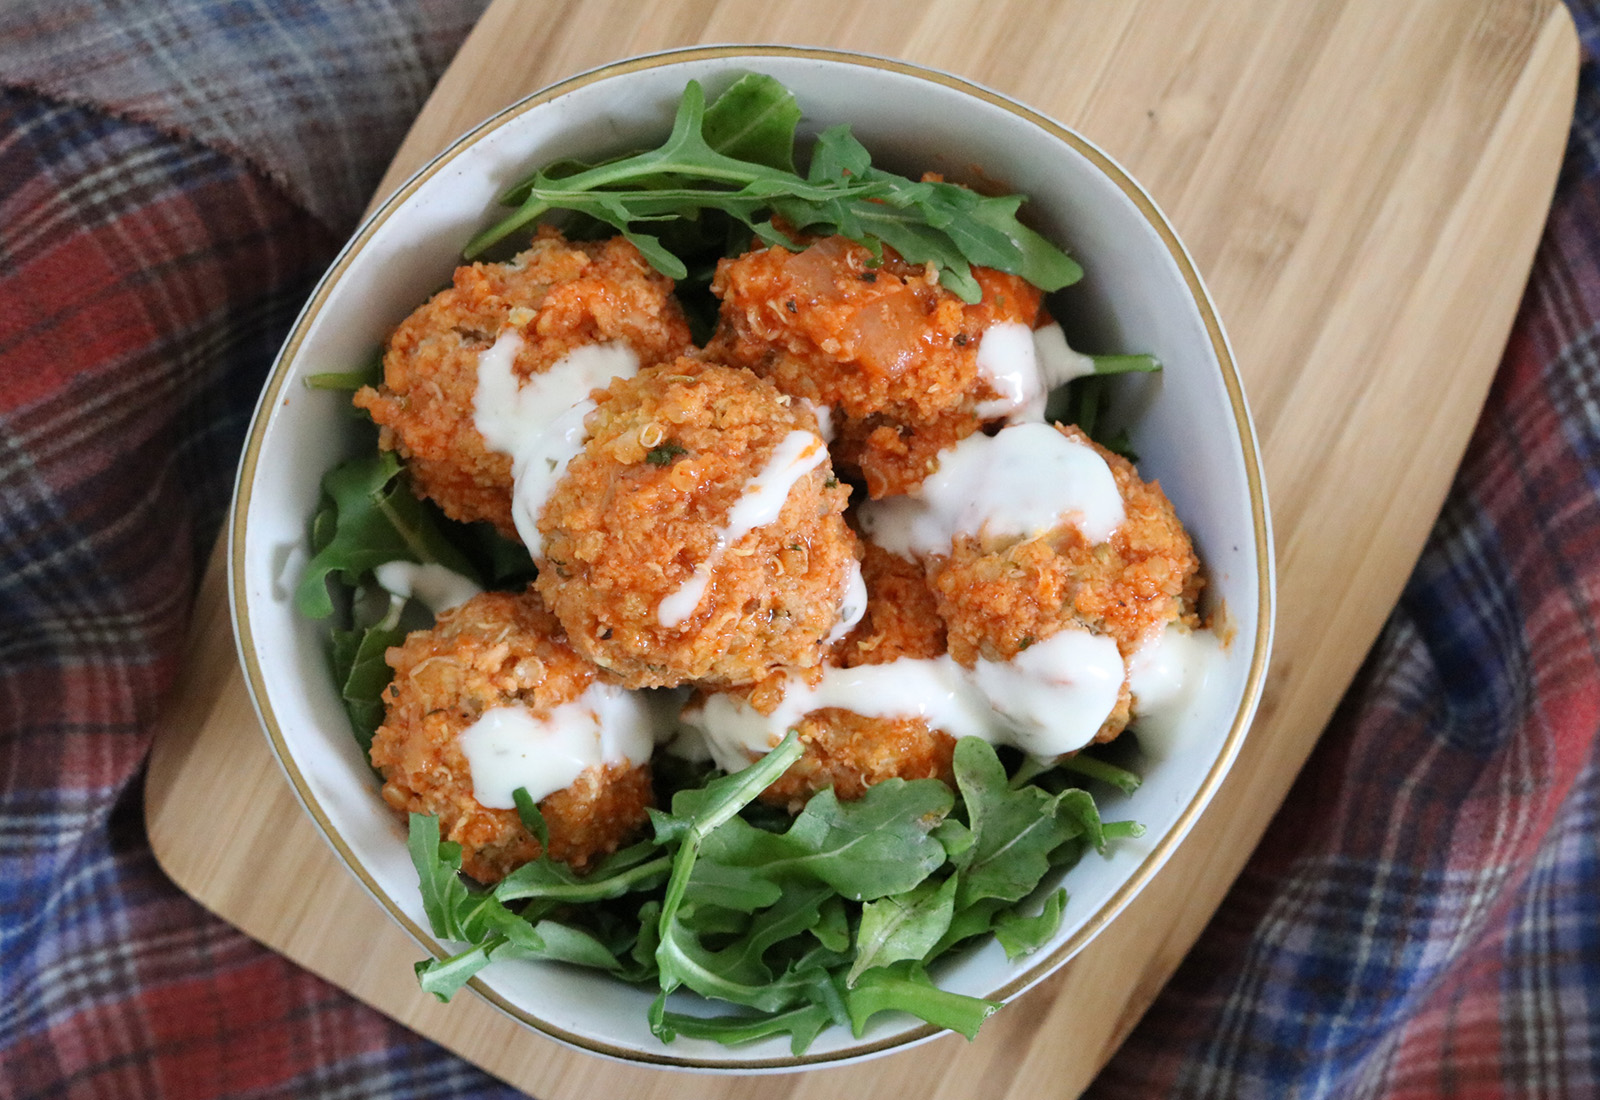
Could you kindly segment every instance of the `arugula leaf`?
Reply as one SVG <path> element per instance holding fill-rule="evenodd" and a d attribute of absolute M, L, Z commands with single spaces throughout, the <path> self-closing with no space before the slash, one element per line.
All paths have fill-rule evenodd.
<path fill-rule="evenodd" d="M 738 1045 L 785 1033 L 791 1036 L 791 1052 L 797 1056 L 804 1053 L 824 1028 L 835 1022 L 827 1007 L 819 1003 L 811 1003 L 789 1011 L 766 1015 L 722 1015 L 705 1017 L 669 1012 L 663 1014 L 663 1030 L 673 1037 L 680 1034 L 693 1038 L 708 1039 L 728 1045 Z"/>
<path fill-rule="evenodd" d="M 460 880 L 461 848 L 457 843 L 441 841 L 438 819 L 429 815 L 411 814 L 408 847 L 420 881 L 424 909 L 435 936 L 469 943 L 467 950 L 444 959 L 421 960 L 415 967 L 421 988 L 445 1001 L 504 948 L 524 957 L 539 955 L 545 950 L 545 942 L 530 923 L 498 902 L 491 894 L 472 891 Z"/>
<path fill-rule="evenodd" d="M 489 963 L 491 954 L 506 941 L 498 939 L 474 945 L 466 951 L 445 959 L 430 959 L 418 961 L 414 966 L 420 989 L 447 1003 L 462 986 Z"/>
<path fill-rule="evenodd" d="M 604 969 L 635 979 L 649 976 L 654 966 L 642 966 L 636 953 L 626 963 L 591 930 L 541 917 L 542 909 L 515 911 L 503 903 L 508 900 L 536 895 L 538 890 L 505 888 L 510 876 L 494 891 L 478 891 L 467 886 L 460 877 L 461 846 L 441 840 L 438 818 L 429 815 L 411 814 L 408 847 L 420 881 L 424 909 L 434 936 L 467 943 L 466 949 L 449 957 L 421 960 L 415 967 L 421 988 L 446 1001 L 484 966 L 497 959 L 534 958 Z M 634 849 L 619 851 L 624 874 L 609 876 L 609 882 L 582 882 L 568 897 L 587 901 L 616 896 L 628 891 L 617 886 L 627 870 L 645 866 Z M 554 877 L 553 864 L 534 862 L 521 868 L 535 867 Z M 597 879 L 607 876 L 605 862 L 595 870 Z M 640 885 L 629 879 L 628 887 Z"/>
<path fill-rule="evenodd" d="M 1063 769 L 1093 779 L 1099 780 L 1117 788 L 1126 794 L 1132 794 L 1141 784 L 1140 776 L 1130 771 L 1093 756 L 1080 753 L 1063 759 L 1058 764 Z"/>
<path fill-rule="evenodd" d="M 619 850 L 596 863 L 586 874 L 578 874 L 567 865 L 543 855 L 507 874 L 495 888 L 494 895 L 501 902 L 535 899 L 575 904 L 605 900 L 651 889 L 664 882 L 670 870 L 671 860 L 653 841 L 644 841 Z"/>
<path fill-rule="evenodd" d="M 867 969 L 905 960 L 924 960 L 950 927 L 957 881 L 953 876 L 940 882 L 926 880 L 905 893 L 886 897 L 863 906 L 855 960 L 845 978 L 846 986 L 853 986 Z"/>
<path fill-rule="evenodd" d="M 877 968 L 864 973 L 854 987 L 847 991 L 845 998 L 853 1032 L 859 1039 L 864 1033 L 867 1021 L 879 1012 L 893 1010 L 907 1012 L 937 1026 L 956 1031 L 971 1039 L 975 1037 L 981 1023 L 1001 1007 L 1000 1003 L 948 992 L 933 985 L 920 965 L 913 963 L 901 963 L 891 967 Z"/>
<path fill-rule="evenodd" d="M 655 980 L 658 974 L 656 956 L 659 944 L 660 901 L 652 898 L 641 905 L 637 912 L 638 933 L 630 953 L 630 959 L 633 965 L 633 973 L 635 981 Z"/>
<path fill-rule="evenodd" d="M 472 896 L 460 879 L 461 849 L 459 844 L 441 841 L 440 826 L 437 817 L 412 813 L 409 818 L 408 849 L 414 866 L 419 874 L 420 888 L 425 913 L 435 935 L 456 939 L 467 939 L 462 923 L 456 917 L 457 910 L 472 903 Z"/>
<path fill-rule="evenodd" d="M 470 240 L 463 254 L 469 260 L 553 210 L 574 211 L 610 228 L 636 245 L 651 265 L 672 279 L 685 279 L 689 265 L 663 243 L 657 226 L 675 220 L 694 222 L 713 210 L 743 225 L 764 244 L 800 247 L 773 218 L 808 234 L 840 234 L 867 246 L 878 257 L 886 244 L 912 264 L 933 263 L 943 285 L 969 303 L 978 301 L 982 291 L 969 269 L 975 263 L 1022 276 L 1048 293 L 1078 280 L 1083 272 L 1066 254 L 1016 219 L 1021 196 L 990 198 L 946 182 L 912 180 L 872 167 L 870 156 L 844 125 L 830 128 L 816 139 L 804 178 L 793 169 L 793 138 L 800 111 L 792 96 L 773 79 L 747 75 L 707 108 L 700 84 L 690 81 L 681 97 L 670 134 L 660 147 L 586 166 L 567 161 L 548 166 L 509 190 L 503 198 L 517 210 Z"/>
<path fill-rule="evenodd" d="M 512 792 L 514 804 L 523 827 L 538 841 L 542 852 L 549 847 L 548 827 L 538 806 L 525 787 L 518 787 Z"/>
<path fill-rule="evenodd" d="M 1086 791 L 1076 788 L 1069 788 L 1057 796 L 1057 819 L 1065 824 L 1069 831 L 1069 836 L 1084 835 L 1099 853 L 1104 854 L 1106 847 L 1105 834 L 1099 813 L 1092 796 Z"/>
<path fill-rule="evenodd" d="M 1014 909 L 1001 912 L 994 921 L 993 930 L 997 940 L 1005 951 L 1008 959 L 1014 960 L 1038 950 L 1054 935 L 1060 924 L 1068 893 L 1063 886 L 1047 896 L 1039 913 L 1033 916 L 1023 916 Z"/>
<path fill-rule="evenodd" d="M 818 885 L 813 888 L 783 891 L 773 905 L 753 919 L 742 938 L 725 953 L 730 963 L 736 967 L 761 965 L 768 951 L 784 941 L 797 937 L 813 929 L 821 921 L 823 903 L 830 897 L 837 897 L 827 887 Z"/>
<path fill-rule="evenodd" d="M 939 958 L 955 947 L 972 938 L 990 933 L 999 914 L 1009 909 L 1012 904 L 998 898 L 983 898 L 955 911 L 947 930 L 926 957 L 930 960 Z"/>
<path fill-rule="evenodd" d="M 294 595 L 298 612 L 309 619 L 325 619 L 335 610 L 325 584 L 329 575 L 336 572 L 352 584 L 383 563 L 398 560 L 440 564 L 479 581 L 476 570 L 442 534 L 429 511 L 404 482 L 399 459 L 393 452 L 383 451 L 346 461 L 325 474 L 321 486 L 336 508 L 333 532 L 321 545 L 308 564 Z"/>
<path fill-rule="evenodd" d="M 960 880 L 955 903 L 960 909 L 981 898 L 994 897 L 1009 901 L 1018 900 L 1035 888 L 1050 867 L 1049 853 L 1082 830 L 1082 823 L 1057 815 L 1055 798 L 1033 785 L 1011 791 L 1004 768 L 990 745 L 980 739 L 968 737 L 957 742 L 952 767 L 966 805 L 973 842 L 957 862 Z"/>
<path fill-rule="evenodd" d="M 714 903 L 747 914 L 771 906 L 780 900 L 783 894 L 782 888 L 775 882 L 746 867 L 734 866 L 703 858 L 697 861 L 686 890 L 686 901 L 698 904 Z"/>
<path fill-rule="evenodd" d="M 784 834 L 768 833 L 737 820 L 707 839 L 704 856 L 720 863 L 748 868 L 773 881 L 823 882 L 848 899 L 866 901 L 912 889 L 946 861 L 945 850 L 930 832 L 950 811 L 954 800 L 951 791 L 940 781 L 892 779 L 869 788 L 860 799 L 841 803 L 829 789 L 814 795 Z"/>
<path fill-rule="evenodd" d="M 1021 254 L 1020 267 L 1014 272 L 1033 285 L 1048 290 L 1074 284 L 1083 278 L 1083 270 L 1077 262 L 1043 236 L 1014 218 L 1015 208 L 1007 210 L 1002 204 L 1009 200 L 998 199 L 973 207 L 970 217 L 1006 234 Z"/>
<path fill-rule="evenodd" d="M 813 148 L 807 177 L 810 182 L 818 184 L 843 184 L 853 177 L 858 178 L 866 174 L 871 168 L 870 152 L 854 137 L 848 124 L 838 124 L 823 131 L 817 138 Z"/>
<path fill-rule="evenodd" d="M 789 990 L 772 990 L 766 994 L 752 988 L 749 974 L 721 975 L 693 933 L 685 927 L 679 916 L 702 842 L 719 826 L 729 821 L 795 761 L 803 751 L 793 731 L 761 760 L 741 772 L 714 780 L 701 790 L 678 792 L 670 815 L 651 810 L 659 842 L 678 841 L 658 920 L 659 937 L 656 958 L 663 995 L 684 984 L 704 995 L 733 999 L 757 997 L 762 1001 L 751 1006 L 772 1011 L 788 1007 Z M 652 1011 L 652 1027 L 659 1026 L 660 1011 Z"/>
<path fill-rule="evenodd" d="M 310 389 L 351 392 L 368 385 L 377 386 L 381 380 L 383 355 L 381 349 L 370 356 L 362 367 L 352 370 L 315 373 L 306 376 L 303 384 Z"/>
<path fill-rule="evenodd" d="M 706 143 L 717 153 L 789 172 L 794 172 L 794 134 L 801 117 L 801 109 L 791 93 L 772 76 L 751 73 L 743 75 L 707 108 L 702 125 Z"/>
<path fill-rule="evenodd" d="M 619 972 L 624 966 L 615 953 L 590 932 L 546 918 L 531 926 L 540 943 L 537 949 L 525 948 L 510 942 L 496 953 L 496 957 L 523 958 L 536 958 Z"/>
<path fill-rule="evenodd" d="M 714 779 L 701 788 L 681 790 L 674 795 L 670 814 L 652 808 L 650 812 L 659 844 L 683 840 L 696 846 L 720 825 L 733 818 L 779 776 L 801 755 L 802 749 L 792 731 L 762 759 L 742 771 Z"/>
<path fill-rule="evenodd" d="M 388 648 L 402 644 L 405 634 L 398 624 L 405 601 L 391 597 L 388 611 L 384 618 L 370 626 L 331 631 L 331 658 L 342 701 L 364 756 L 369 755 L 372 738 L 385 715 L 382 693 L 394 676 L 384 657 Z"/>
<path fill-rule="evenodd" d="M 811 927 L 810 931 L 820 945 L 831 951 L 842 954 L 848 951 L 850 944 L 849 918 L 843 898 L 835 893 L 825 899 L 819 908 L 819 915 L 816 924 Z"/>
<path fill-rule="evenodd" d="M 522 543 L 502 536 L 490 522 L 463 524 L 445 521 L 439 527 L 453 545 L 471 565 L 471 571 L 466 575 L 484 579 L 489 587 L 507 589 L 525 588 L 535 577 L 537 572 L 527 549 Z"/>

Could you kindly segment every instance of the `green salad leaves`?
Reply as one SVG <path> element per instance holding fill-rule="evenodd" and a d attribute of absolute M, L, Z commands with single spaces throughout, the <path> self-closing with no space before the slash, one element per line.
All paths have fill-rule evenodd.
<path fill-rule="evenodd" d="M 709 211 L 723 215 L 765 244 L 797 247 L 793 234 L 843 235 L 879 253 L 886 244 L 912 264 L 933 263 L 943 285 L 971 304 L 982 296 L 970 269 L 973 263 L 1017 275 L 1049 293 L 1082 277 L 1081 267 L 1052 243 L 1017 219 L 1022 196 L 989 197 L 959 185 L 933 180 L 914 181 L 873 166 L 870 155 L 845 124 L 829 128 L 816 137 L 804 177 L 795 170 L 795 135 L 802 113 L 792 94 L 772 77 L 748 73 L 707 108 L 701 86 L 691 80 L 682 96 L 670 135 L 661 147 L 594 164 L 566 161 L 545 167 L 506 192 L 501 201 L 517 210 L 472 239 L 463 253 L 470 260 L 554 210 L 578 212 L 630 239 L 656 270 L 681 281 L 690 267 L 658 234 L 663 223 L 700 224 Z"/>
<path fill-rule="evenodd" d="M 652 811 L 654 837 L 622 850 L 582 877 L 546 856 L 522 866 L 491 890 L 468 887 L 459 876 L 461 848 L 440 838 L 436 818 L 412 815 L 409 844 L 433 934 L 466 945 L 455 954 L 417 964 L 422 988 L 446 999 L 483 966 L 502 958 L 540 958 L 593 967 L 658 989 L 649 1014 L 651 1030 L 665 1042 L 680 1034 L 734 1043 L 785 1033 L 798 1054 L 830 1023 L 851 1027 L 858 1036 L 876 1013 L 899 1010 L 971 1037 L 999 1004 L 938 989 L 927 975 L 929 965 L 971 939 L 993 933 L 1011 958 L 1036 950 L 1058 929 L 1067 895 L 1061 888 L 1034 899 L 1044 878 L 1112 835 L 1138 835 L 1131 823 L 1103 824 L 1087 791 L 1068 785 L 1053 793 L 1033 783 L 1014 785 L 992 746 L 974 737 L 959 741 L 955 755 L 956 792 L 937 780 L 889 780 L 849 803 L 821 791 L 791 822 L 744 815 L 758 794 L 800 756 L 794 733 L 746 770 L 675 792 L 669 810 Z M 712 1016 L 669 1011 L 667 995 L 681 987 L 730 1007 Z"/>

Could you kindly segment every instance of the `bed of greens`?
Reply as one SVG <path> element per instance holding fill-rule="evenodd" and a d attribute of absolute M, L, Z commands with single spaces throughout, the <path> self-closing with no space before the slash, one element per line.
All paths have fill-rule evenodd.
<path fill-rule="evenodd" d="M 938 989 L 929 968 L 952 951 L 991 937 L 1014 959 L 1047 944 L 1060 926 L 1067 891 L 1040 885 L 1087 852 L 1142 831 L 1133 822 L 1103 822 L 1087 786 L 1132 791 L 1138 784 L 1120 745 L 1051 762 L 1032 761 L 969 737 L 955 747 L 955 790 L 936 780 L 891 780 L 846 803 L 824 790 L 794 818 L 754 799 L 801 751 L 793 733 L 765 758 L 732 776 L 658 752 L 650 834 L 582 874 L 542 856 L 488 889 L 462 877 L 460 847 L 442 840 L 436 818 L 411 815 L 408 842 L 432 932 L 457 952 L 416 964 L 421 987 L 445 999 L 496 959 L 541 959 L 598 969 L 655 991 L 649 1027 L 663 1042 L 682 1035 L 734 1044 L 784 1034 L 797 1055 L 830 1025 L 861 1032 L 875 1013 L 899 1010 L 970 1037 L 998 1004 Z M 698 84 L 687 86 L 665 145 L 596 164 L 549 164 L 503 197 L 514 212 L 469 243 L 467 257 L 486 255 L 553 214 L 569 234 L 622 232 L 690 298 L 703 293 L 716 258 L 756 240 L 793 246 L 797 234 L 838 233 L 937 267 L 942 283 L 963 298 L 977 295 L 972 263 L 1017 273 L 1049 292 L 1079 278 L 1077 263 L 1017 220 L 1021 196 L 989 197 L 940 181 L 914 181 L 878 169 L 844 125 L 822 132 L 798 172 L 795 139 L 801 109 L 787 90 L 767 76 L 745 76 L 707 107 Z M 312 555 L 295 597 L 300 614 L 328 623 L 333 671 L 363 753 L 382 719 L 387 649 L 430 620 L 419 605 L 383 591 L 372 575 L 386 561 L 438 563 L 488 588 L 523 589 L 534 573 L 527 552 L 483 524 L 455 524 L 413 493 L 400 461 L 377 448 L 375 429 L 366 452 L 328 472 L 310 534 Z M 1104 373 L 1072 382 L 1058 407 L 1093 435 L 1104 404 Z M 312 376 L 312 386 L 347 391 L 376 378 L 376 363 L 366 371 Z M 518 811 L 531 834 L 547 838 L 538 808 L 518 791 Z M 1105 373 L 1154 368 L 1147 356 L 1103 359 Z M 702 996 L 693 1014 L 667 995 L 681 988 Z"/>

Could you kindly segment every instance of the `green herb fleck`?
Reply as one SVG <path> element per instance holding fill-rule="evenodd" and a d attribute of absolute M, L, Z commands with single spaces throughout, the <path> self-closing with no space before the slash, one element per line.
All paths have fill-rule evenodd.
<path fill-rule="evenodd" d="M 668 441 L 650 450 L 646 456 L 646 460 L 651 464 L 659 467 L 669 465 L 675 457 L 687 453 L 687 449 L 675 441 L 669 439 Z"/>

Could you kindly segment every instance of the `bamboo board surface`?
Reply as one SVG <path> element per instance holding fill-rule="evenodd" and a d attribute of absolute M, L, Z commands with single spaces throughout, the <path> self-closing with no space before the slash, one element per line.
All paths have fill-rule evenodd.
<path fill-rule="evenodd" d="M 709 0 L 495 0 L 434 92 L 377 193 L 386 193 L 456 136 L 513 99 L 561 78 L 624 56 L 707 42 L 776 42 L 858 49 L 943 69 L 1002 91 L 1088 135 L 1145 184 L 1189 245 L 1229 330 L 1259 432 L 1278 552 L 1278 637 L 1260 713 L 1228 780 L 1187 841 L 1133 904 L 1073 962 L 990 1021 L 973 1044 L 955 1036 L 859 1065 L 764 1077 L 710 1077 L 623 1066 L 569 1050 L 524 1029 L 473 995 L 442 1006 L 417 990 L 409 965 L 419 951 L 339 863 L 292 796 L 253 714 L 233 649 L 220 547 L 200 591 L 184 673 L 156 738 L 145 802 L 151 841 L 164 868 L 192 896 L 257 939 L 542 1100 L 614 1095 L 662 1100 L 836 1095 L 1011 1098 L 1078 1095 L 1137 1021 L 1209 919 L 1271 819 L 1400 592 L 1458 463 L 1506 340 L 1550 197 L 1572 108 L 1578 44 L 1559 0 L 919 0 L 738 3 Z"/>

